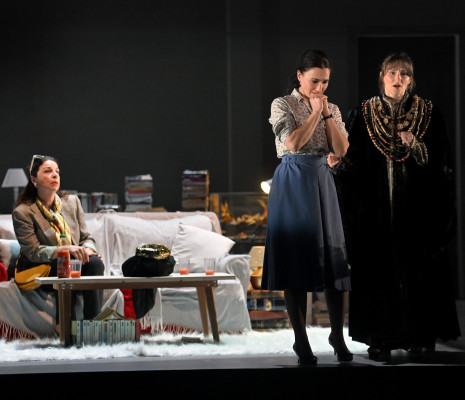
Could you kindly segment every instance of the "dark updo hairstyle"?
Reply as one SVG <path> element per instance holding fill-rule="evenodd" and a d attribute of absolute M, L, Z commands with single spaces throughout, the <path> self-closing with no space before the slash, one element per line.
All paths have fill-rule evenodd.
<path fill-rule="evenodd" d="M 297 77 L 297 71 L 300 71 L 302 74 L 308 70 L 315 68 L 327 68 L 331 70 L 330 64 L 328 58 L 324 52 L 319 50 L 305 50 L 301 55 L 299 59 L 297 67 L 295 71 L 291 77 L 289 86 L 287 90 L 287 94 L 291 94 L 294 89 L 300 88 L 300 83 Z"/>
<path fill-rule="evenodd" d="M 58 165 L 58 162 L 56 158 L 50 156 L 34 155 L 31 160 L 26 169 L 29 175 L 28 181 L 27 185 L 23 191 L 19 196 L 15 205 L 16 206 L 23 203 L 30 204 L 34 203 L 37 198 L 37 190 L 33 183 L 32 184 L 31 176 L 37 177 L 37 173 L 39 168 L 45 161 L 50 160 L 56 162 Z"/>
<path fill-rule="evenodd" d="M 407 54 L 402 52 L 403 53 L 395 53 L 391 54 L 384 59 L 380 67 L 379 82 L 379 89 L 381 94 L 384 94 L 384 81 L 383 79 L 388 70 L 392 68 L 405 68 L 407 71 L 407 73 L 411 80 L 410 84 L 408 86 L 407 90 L 410 94 L 414 92 L 415 86 L 414 74 L 413 61 Z"/>

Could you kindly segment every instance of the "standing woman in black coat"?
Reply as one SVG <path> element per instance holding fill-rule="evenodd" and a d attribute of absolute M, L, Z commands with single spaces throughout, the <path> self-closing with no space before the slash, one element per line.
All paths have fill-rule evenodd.
<path fill-rule="evenodd" d="M 454 220 L 454 198 L 447 136 L 442 114 L 431 102 L 416 95 L 412 61 L 407 54 L 392 54 L 383 61 L 379 75 L 380 94 L 365 101 L 349 113 L 347 120 L 350 147 L 346 155 L 335 168 L 345 220 L 352 288 L 349 305 L 349 334 L 354 340 L 367 344 L 370 358 L 376 359 L 390 355 L 391 350 L 402 349 L 412 352 L 434 351 L 436 339 L 448 340 L 457 338 L 460 334 L 446 248 L 453 234 Z"/>

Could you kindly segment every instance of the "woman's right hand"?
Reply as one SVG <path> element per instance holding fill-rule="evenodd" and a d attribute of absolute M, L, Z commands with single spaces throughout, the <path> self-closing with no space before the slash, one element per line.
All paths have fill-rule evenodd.
<path fill-rule="evenodd" d="M 323 110 L 324 104 L 324 100 L 328 97 L 322 94 L 316 94 L 312 93 L 310 97 L 309 96 L 310 103 L 313 113 L 321 114 Z"/>

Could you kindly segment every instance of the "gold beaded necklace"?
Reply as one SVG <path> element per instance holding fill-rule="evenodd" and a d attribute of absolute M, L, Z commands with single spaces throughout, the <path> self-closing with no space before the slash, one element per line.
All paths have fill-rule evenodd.
<path fill-rule="evenodd" d="M 363 114 L 370 138 L 377 149 L 389 160 L 393 160 L 399 162 L 405 162 L 410 155 L 411 147 L 403 144 L 401 139 L 396 133 L 406 130 L 414 135 L 417 139 L 421 139 L 425 133 L 429 125 L 431 119 L 432 103 L 419 97 L 414 94 L 412 105 L 408 111 L 403 112 L 401 107 L 395 110 L 389 101 L 383 102 L 380 97 L 376 96 L 368 100 L 363 103 Z M 385 108 L 384 104 L 388 105 L 390 114 Z"/>

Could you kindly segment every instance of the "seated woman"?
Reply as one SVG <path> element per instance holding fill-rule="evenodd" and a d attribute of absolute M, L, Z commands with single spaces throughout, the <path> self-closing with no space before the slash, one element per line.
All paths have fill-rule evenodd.
<path fill-rule="evenodd" d="M 104 266 L 99 255 L 96 250 L 94 240 L 87 231 L 84 212 L 78 197 L 64 193 L 59 193 L 60 183 L 60 173 L 57 160 L 49 156 L 34 155 L 28 167 L 30 181 L 18 199 L 12 214 L 13 223 L 16 236 L 21 246 L 21 250 L 16 265 L 16 274 L 42 264 L 51 265 L 49 276 L 57 276 L 57 255 L 59 251 L 68 249 L 71 257 L 82 261 L 82 275 L 86 276 L 95 275 L 104 275 Z M 83 313 L 84 319 L 92 319 L 101 311 L 102 299 L 101 291 L 84 290 L 83 294 L 84 306 Z M 70 246 L 59 246 L 60 234 L 66 234 Z M 53 290 L 46 286 L 42 289 Z"/>

